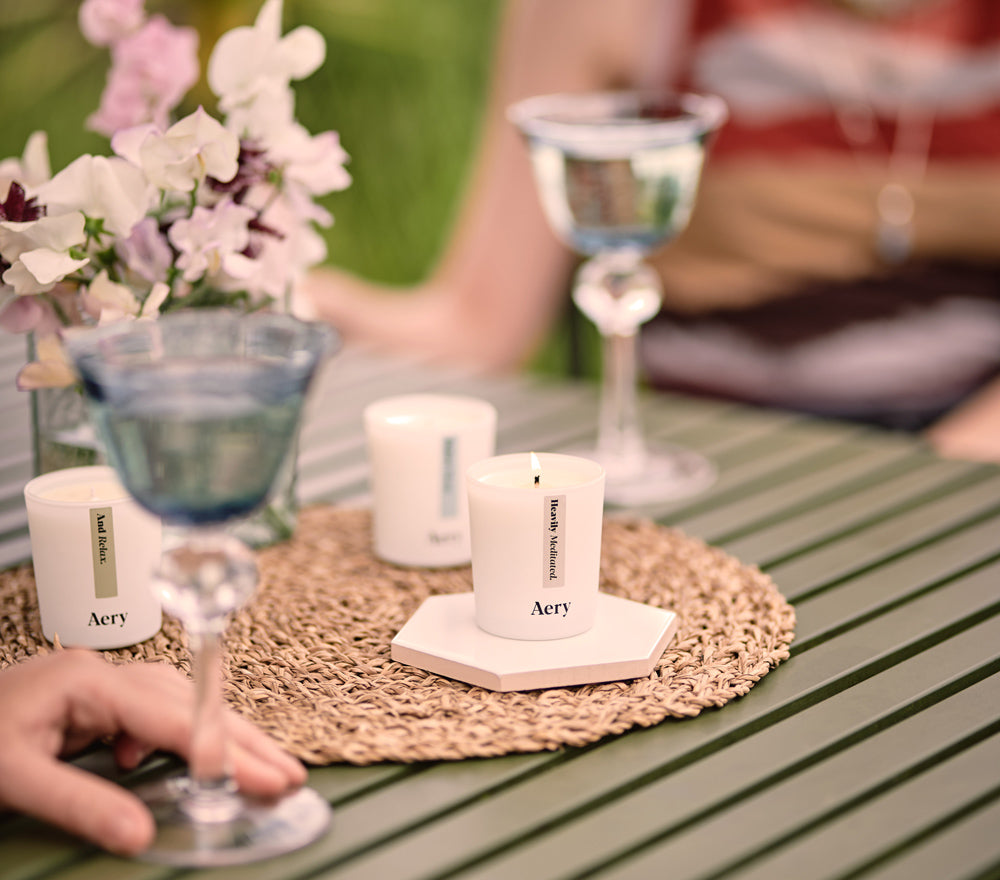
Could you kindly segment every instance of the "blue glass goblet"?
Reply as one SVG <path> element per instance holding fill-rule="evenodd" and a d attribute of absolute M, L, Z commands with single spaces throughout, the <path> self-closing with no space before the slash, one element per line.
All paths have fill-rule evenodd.
<path fill-rule="evenodd" d="M 210 866 L 244 863 L 290 851 L 313 841 L 330 824 L 330 805 L 308 787 L 273 802 L 254 801 L 237 792 L 229 768 L 223 710 L 220 640 L 230 614 L 248 599 L 257 584 L 257 567 L 250 549 L 222 529 L 226 523 L 263 505 L 296 433 L 307 389 L 324 355 L 334 347 L 335 335 L 330 328 L 279 314 L 242 314 L 225 310 L 192 310 L 167 314 L 156 321 L 126 322 L 90 330 L 68 339 L 68 352 L 81 378 L 93 422 L 124 485 L 142 506 L 161 518 L 174 540 L 168 540 L 155 581 L 166 611 L 183 621 L 191 642 L 197 693 L 188 775 L 138 790 L 157 820 L 157 837 L 144 859 L 173 865 Z"/>

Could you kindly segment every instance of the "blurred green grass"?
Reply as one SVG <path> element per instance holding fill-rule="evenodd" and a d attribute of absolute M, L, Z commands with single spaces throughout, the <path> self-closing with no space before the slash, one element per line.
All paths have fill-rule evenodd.
<path fill-rule="evenodd" d="M 432 266 L 450 234 L 480 130 L 502 0 L 284 0 L 284 31 L 305 23 L 318 29 L 327 41 L 327 58 L 316 74 L 295 84 L 297 117 L 312 133 L 335 129 L 350 157 L 351 188 L 321 200 L 336 221 L 325 233 L 331 263 L 375 281 L 401 286 L 420 280 Z M 83 152 L 109 153 L 108 140 L 85 129 L 86 118 L 97 109 L 109 63 L 107 52 L 84 42 L 77 25 L 78 0 L 0 0 L 0 157 L 19 156 L 31 131 L 47 130 L 54 172 Z M 258 0 L 147 0 L 147 12 L 165 14 L 174 24 L 195 26 L 201 38 L 202 69 L 219 34 L 235 26 L 252 23 L 260 5 Z M 535 372 L 562 373 L 573 359 L 565 320 L 531 364 Z M 191 110 L 198 102 L 213 110 L 213 97 L 202 82 L 192 94 Z"/>

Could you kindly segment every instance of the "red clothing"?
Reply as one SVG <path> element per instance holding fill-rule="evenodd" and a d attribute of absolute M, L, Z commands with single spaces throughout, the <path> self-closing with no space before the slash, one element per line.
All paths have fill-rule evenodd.
<path fill-rule="evenodd" d="M 848 0 L 702 0 L 694 4 L 682 87 L 723 96 L 731 116 L 713 143 L 689 229 L 653 258 L 665 282 L 665 308 L 643 334 L 643 362 L 653 384 L 910 427 L 921 427 L 1000 371 L 1000 3 L 995 0 L 925 0 L 897 17 L 873 18 L 845 9 Z M 908 264 L 891 267 L 877 244 L 883 227 L 877 205 L 887 183 L 904 186 L 914 202 Z"/>
<path fill-rule="evenodd" d="M 933 0 L 904 15 L 877 20 L 842 10 L 828 0 L 704 0 L 696 4 L 692 22 L 686 87 L 719 94 L 728 100 L 733 116 L 715 143 L 713 157 L 723 162 L 728 155 L 798 153 L 818 150 L 842 152 L 848 147 L 834 111 L 828 85 L 823 85 L 821 65 L 846 49 L 853 55 L 853 65 L 879 64 L 899 82 L 882 86 L 866 81 L 872 92 L 860 96 L 866 103 L 882 94 L 881 106 L 877 106 L 880 136 L 854 149 L 885 154 L 893 142 L 899 100 L 906 100 L 909 92 L 935 117 L 929 156 L 935 161 L 1000 156 L 1000 4 L 993 0 Z M 845 98 L 851 95 L 850 77 L 867 73 L 834 57 L 841 81 L 834 85 Z M 770 105 L 768 118 L 763 119 L 744 97 L 753 92 L 768 92 Z"/>

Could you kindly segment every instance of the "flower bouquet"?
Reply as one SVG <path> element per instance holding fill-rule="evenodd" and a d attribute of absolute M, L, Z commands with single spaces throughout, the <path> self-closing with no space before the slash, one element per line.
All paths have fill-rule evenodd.
<path fill-rule="evenodd" d="M 52 176 L 44 131 L 30 136 L 22 157 L 0 161 L 0 328 L 32 334 L 34 358 L 17 373 L 18 387 L 28 390 L 74 386 L 77 379 L 62 350 L 62 338 L 76 327 L 125 320 L 146 320 L 173 309 L 218 306 L 256 309 L 287 306 L 298 279 L 327 255 L 318 227 L 330 225 L 333 217 L 314 199 L 348 186 L 347 156 L 333 130 L 314 136 L 295 120 L 292 82 L 312 74 L 325 60 L 325 43 L 318 31 L 306 26 L 281 34 L 282 0 L 265 0 L 253 26 L 238 27 L 222 35 L 208 59 L 207 84 L 216 97 L 218 118 L 201 107 L 177 120 L 174 113 L 200 77 L 197 32 L 173 25 L 161 15 L 148 15 L 141 0 L 84 0 L 78 13 L 82 35 L 92 44 L 109 47 L 111 66 L 98 110 L 88 119 L 88 127 L 110 138 L 110 155 L 82 155 Z"/>

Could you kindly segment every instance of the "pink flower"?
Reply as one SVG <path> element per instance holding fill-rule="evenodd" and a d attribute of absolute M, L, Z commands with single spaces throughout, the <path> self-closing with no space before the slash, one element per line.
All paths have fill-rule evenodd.
<path fill-rule="evenodd" d="M 168 234 L 169 242 L 180 252 L 175 265 L 182 270 L 184 281 L 194 282 L 205 276 L 211 277 L 223 273 L 235 278 L 245 278 L 253 271 L 254 263 L 242 253 L 250 243 L 248 225 L 255 215 L 254 209 L 226 200 L 211 209 L 200 206 L 195 207 L 190 218 L 175 221 Z"/>
<path fill-rule="evenodd" d="M 85 39 L 92 44 L 98 46 L 106 46 L 117 42 L 140 27 L 144 18 L 144 0 L 84 0 L 80 7 L 78 18 L 79 27 Z"/>
<path fill-rule="evenodd" d="M 116 43 L 112 50 L 112 66 L 98 112 L 88 119 L 88 127 L 108 136 L 120 129 L 152 121 L 163 129 L 167 126 L 169 114 L 181 101 L 186 93 L 198 81 L 199 69 L 197 57 L 198 35 L 194 29 L 174 27 L 164 16 L 154 16 L 138 31 Z"/>
<path fill-rule="evenodd" d="M 116 253 L 129 270 L 149 282 L 153 282 L 165 280 L 173 259 L 173 253 L 155 218 L 147 216 L 134 226 L 130 235 L 116 244 Z"/>
<path fill-rule="evenodd" d="M 15 296 L 4 307 L 0 308 L 0 328 L 12 333 L 42 332 L 49 333 L 56 332 L 60 325 L 59 320 L 50 304 L 35 296 Z"/>
<path fill-rule="evenodd" d="M 109 73 L 98 111 L 87 119 L 87 128 L 109 136 L 115 131 L 148 122 L 151 116 L 151 109 L 141 82 L 127 71 L 113 67 Z"/>

